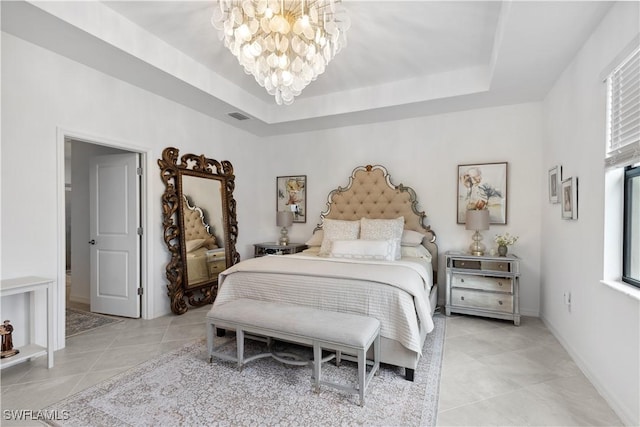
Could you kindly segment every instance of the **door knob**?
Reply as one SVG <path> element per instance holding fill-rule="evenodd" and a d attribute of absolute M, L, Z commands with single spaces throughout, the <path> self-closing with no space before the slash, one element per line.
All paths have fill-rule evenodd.
<path fill-rule="evenodd" d="M 92 245 L 95 245 L 96 243 L 95 239 L 93 239 L 88 242 L 88 243 Z"/>

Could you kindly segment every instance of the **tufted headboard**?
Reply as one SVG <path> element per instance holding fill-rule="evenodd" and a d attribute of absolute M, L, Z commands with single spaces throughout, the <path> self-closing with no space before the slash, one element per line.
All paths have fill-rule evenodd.
<path fill-rule="evenodd" d="M 205 221 L 204 214 L 201 208 L 195 206 L 191 206 L 187 197 L 188 196 L 183 195 L 184 229 L 184 239 L 187 241 L 198 239 L 204 239 L 205 241 L 202 246 L 208 249 L 215 249 L 218 247 L 216 243 L 216 238 L 210 233 L 209 226 Z"/>
<path fill-rule="evenodd" d="M 432 254 L 432 264 L 434 276 L 434 283 L 436 283 L 438 263 L 438 249 L 436 243 L 436 235 L 430 227 L 423 224 L 426 215 L 424 211 L 419 211 L 415 190 L 402 184 L 396 185 L 392 184 L 389 174 L 384 166 L 374 165 L 359 166 L 352 171 L 347 187 L 339 187 L 328 194 L 327 209 L 321 213 L 321 223 L 317 225 L 316 230 L 322 228 L 322 223 L 325 218 L 344 220 L 358 220 L 363 217 L 374 219 L 392 219 L 403 216 L 405 220 L 405 229 L 416 231 L 425 235 L 422 245 Z"/>

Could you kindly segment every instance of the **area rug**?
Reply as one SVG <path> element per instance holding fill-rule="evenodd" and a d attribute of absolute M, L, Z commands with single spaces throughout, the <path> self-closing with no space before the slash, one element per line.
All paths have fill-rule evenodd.
<path fill-rule="evenodd" d="M 311 368 L 284 365 L 271 358 L 258 359 L 246 365 L 242 371 L 238 371 L 233 363 L 218 360 L 208 363 L 206 342 L 201 340 L 147 362 L 46 408 L 49 413 L 63 414 L 57 421 L 49 421 L 50 425 L 63 426 L 233 426 L 256 425 L 304 426 L 333 425 L 401 426 L 436 425 L 439 385 L 444 340 L 445 318 L 438 314 L 434 318 L 435 330 L 427 336 L 421 359 L 415 373 L 415 382 L 405 381 L 402 368 L 382 365 L 379 375 L 373 378 L 367 390 L 365 407 L 360 407 L 357 395 L 325 387 L 317 394 L 311 390 Z M 357 368 L 350 362 L 345 362 L 338 368 L 332 362 L 323 364 L 323 376 L 332 381 L 355 381 Z M 246 355 L 259 350 L 263 343 L 247 340 Z M 235 343 L 230 337 L 226 344 L 231 354 L 235 348 Z M 299 347 L 292 350 L 290 344 L 278 344 L 291 351 L 304 351 Z"/>
<path fill-rule="evenodd" d="M 114 323 L 122 322 L 123 320 L 119 318 L 68 308 L 66 310 L 66 336 L 67 338 Z"/>

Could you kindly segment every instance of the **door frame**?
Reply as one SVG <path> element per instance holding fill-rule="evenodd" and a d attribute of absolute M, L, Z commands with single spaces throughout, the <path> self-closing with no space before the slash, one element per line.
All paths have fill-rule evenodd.
<path fill-rule="evenodd" d="M 66 252 L 65 213 L 65 140 L 70 139 L 96 145 L 106 146 L 140 154 L 140 163 L 143 169 L 142 179 L 140 183 L 140 224 L 144 231 L 140 243 L 140 285 L 143 289 L 143 294 L 141 300 L 141 319 L 149 319 L 154 311 L 153 301 L 154 301 L 153 287 L 148 286 L 149 271 L 153 271 L 153 257 L 149 256 L 149 242 L 153 241 L 155 233 L 149 225 L 152 223 L 150 218 L 151 194 L 149 183 L 150 175 L 153 165 L 150 147 L 140 146 L 127 141 L 123 141 L 58 127 L 56 140 L 57 168 L 57 240 L 58 244 L 57 257 L 58 272 L 57 277 L 57 297 L 54 302 L 54 349 L 58 350 L 64 348 L 66 339 L 65 331 L 66 289 L 66 268 L 65 264 Z"/>

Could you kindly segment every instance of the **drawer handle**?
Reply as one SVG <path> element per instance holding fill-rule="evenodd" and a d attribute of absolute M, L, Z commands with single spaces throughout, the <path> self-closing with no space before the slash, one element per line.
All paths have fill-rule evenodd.
<path fill-rule="evenodd" d="M 499 264 L 498 267 L 499 269 L 503 269 L 503 265 L 501 264 Z"/>
<path fill-rule="evenodd" d="M 461 283 L 464 283 L 465 280 L 462 278 L 460 280 Z"/>
<path fill-rule="evenodd" d="M 461 262 L 460 265 L 463 266 L 465 265 L 465 262 Z"/>
<path fill-rule="evenodd" d="M 503 305 L 503 301 L 500 300 L 498 301 L 499 305 Z"/>
<path fill-rule="evenodd" d="M 498 286 L 502 287 L 503 285 L 503 283 L 502 282 L 498 282 Z"/>
<path fill-rule="evenodd" d="M 464 300 L 464 296 L 462 296 L 460 297 L 463 302 Z"/>

